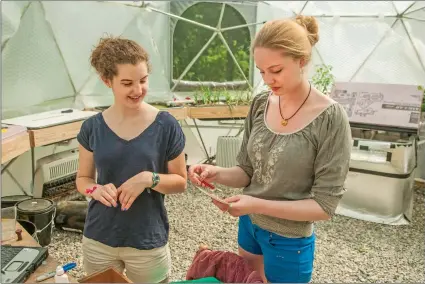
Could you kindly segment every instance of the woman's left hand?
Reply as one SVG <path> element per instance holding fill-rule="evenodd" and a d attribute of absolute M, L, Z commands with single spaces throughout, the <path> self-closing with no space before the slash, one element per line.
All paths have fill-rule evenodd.
<path fill-rule="evenodd" d="M 246 195 L 237 195 L 225 199 L 223 200 L 230 204 L 230 206 L 219 202 L 215 200 L 213 200 L 213 202 L 221 211 L 226 212 L 235 217 L 239 217 L 240 216 L 249 214 L 254 212 L 254 207 L 256 206 L 258 199 L 254 197 Z"/>
<path fill-rule="evenodd" d="M 121 204 L 121 210 L 125 211 L 129 209 L 135 200 L 144 190 L 152 185 L 152 174 L 148 172 L 143 172 L 137 175 L 136 175 L 129 179 L 125 182 L 118 188 L 119 200 Z"/>

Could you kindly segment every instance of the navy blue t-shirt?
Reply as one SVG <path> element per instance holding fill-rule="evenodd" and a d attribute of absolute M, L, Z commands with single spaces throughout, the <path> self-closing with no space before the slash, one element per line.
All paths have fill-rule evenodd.
<path fill-rule="evenodd" d="M 112 131 L 105 122 L 102 113 L 92 116 L 83 123 L 77 139 L 82 146 L 89 151 L 93 152 L 95 165 L 97 172 L 97 183 L 101 185 L 112 183 L 117 188 L 127 180 L 143 171 L 149 171 L 164 174 L 168 174 L 167 162 L 174 159 L 181 154 L 185 146 L 185 136 L 177 120 L 167 112 L 160 111 L 152 124 L 137 137 L 128 141 L 121 138 Z M 89 202 L 88 211 L 85 223 L 84 236 L 112 247 L 130 247 L 143 250 L 165 246 L 168 241 L 169 229 L 168 217 L 164 203 L 164 195 L 154 190 L 144 190 L 136 199 L 130 208 L 126 211 L 121 211 L 121 205 L 114 207 L 109 207 L 93 199 Z"/>

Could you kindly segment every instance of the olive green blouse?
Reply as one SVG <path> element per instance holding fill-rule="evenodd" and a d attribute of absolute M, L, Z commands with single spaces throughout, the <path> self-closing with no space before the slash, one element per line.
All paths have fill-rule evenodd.
<path fill-rule="evenodd" d="M 265 124 L 265 111 L 268 103 L 269 93 L 261 93 L 254 98 L 249 112 L 245 121 L 245 129 L 241 149 L 237 157 L 238 164 L 251 178 L 251 182 L 244 190 L 244 194 L 268 200 L 290 200 L 313 199 L 322 207 L 325 212 L 332 216 L 344 192 L 344 182 L 348 173 L 352 142 L 349 122 L 344 108 L 335 101 L 329 106 L 304 128 L 294 133 L 284 134 L 274 132 Z M 250 214 L 253 223 L 264 229 L 286 237 L 306 237 L 311 235 L 313 231 L 313 222 L 307 221 L 294 221 L 256 214 Z"/>

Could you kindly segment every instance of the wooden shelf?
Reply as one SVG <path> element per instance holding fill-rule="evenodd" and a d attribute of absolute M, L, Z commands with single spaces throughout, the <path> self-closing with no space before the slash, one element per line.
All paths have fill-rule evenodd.
<path fill-rule="evenodd" d="M 2 142 L 2 164 L 24 153 L 29 150 L 30 150 L 30 143 L 29 134 L 28 132 L 24 132 L 6 139 Z"/>
<path fill-rule="evenodd" d="M 164 108 L 159 110 L 162 111 L 166 111 L 168 112 L 176 118 L 176 120 L 183 120 L 187 118 L 188 116 L 187 112 L 187 108 L 185 107 L 178 107 L 174 108 Z"/>
<path fill-rule="evenodd" d="M 30 142 L 31 147 L 36 147 L 50 144 L 66 140 L 75 138 L 78 134 L 80 130 L 82 124 L 84 120 L 74 122 L 55 126 L 39 129 L 29 130 Z"/>
<path fill-rule="evenodd" d="M 196 119 L 214 119 L 245 118 L 249 111 L 250 107 L 249 105 L 237 106 L 232 106 L 225 105 L 221 106 L 204 106 L 188 107 L 188 117 Z"/>

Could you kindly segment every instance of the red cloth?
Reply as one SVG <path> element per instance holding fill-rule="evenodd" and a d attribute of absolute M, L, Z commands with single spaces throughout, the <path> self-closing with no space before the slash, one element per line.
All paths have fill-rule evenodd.
<path fill-rule="evenodd" d="M 258 272 L 254 271 L 242 257 L 232 252 L 218 251 L 214 251 L 204 248 L 200 248 L 196 254 L 186 276 L 186 280 L 193 280 L 208 277 L 215 277 L 220 281 L 226 283 L 263 283 L 262 278 Z"/>

